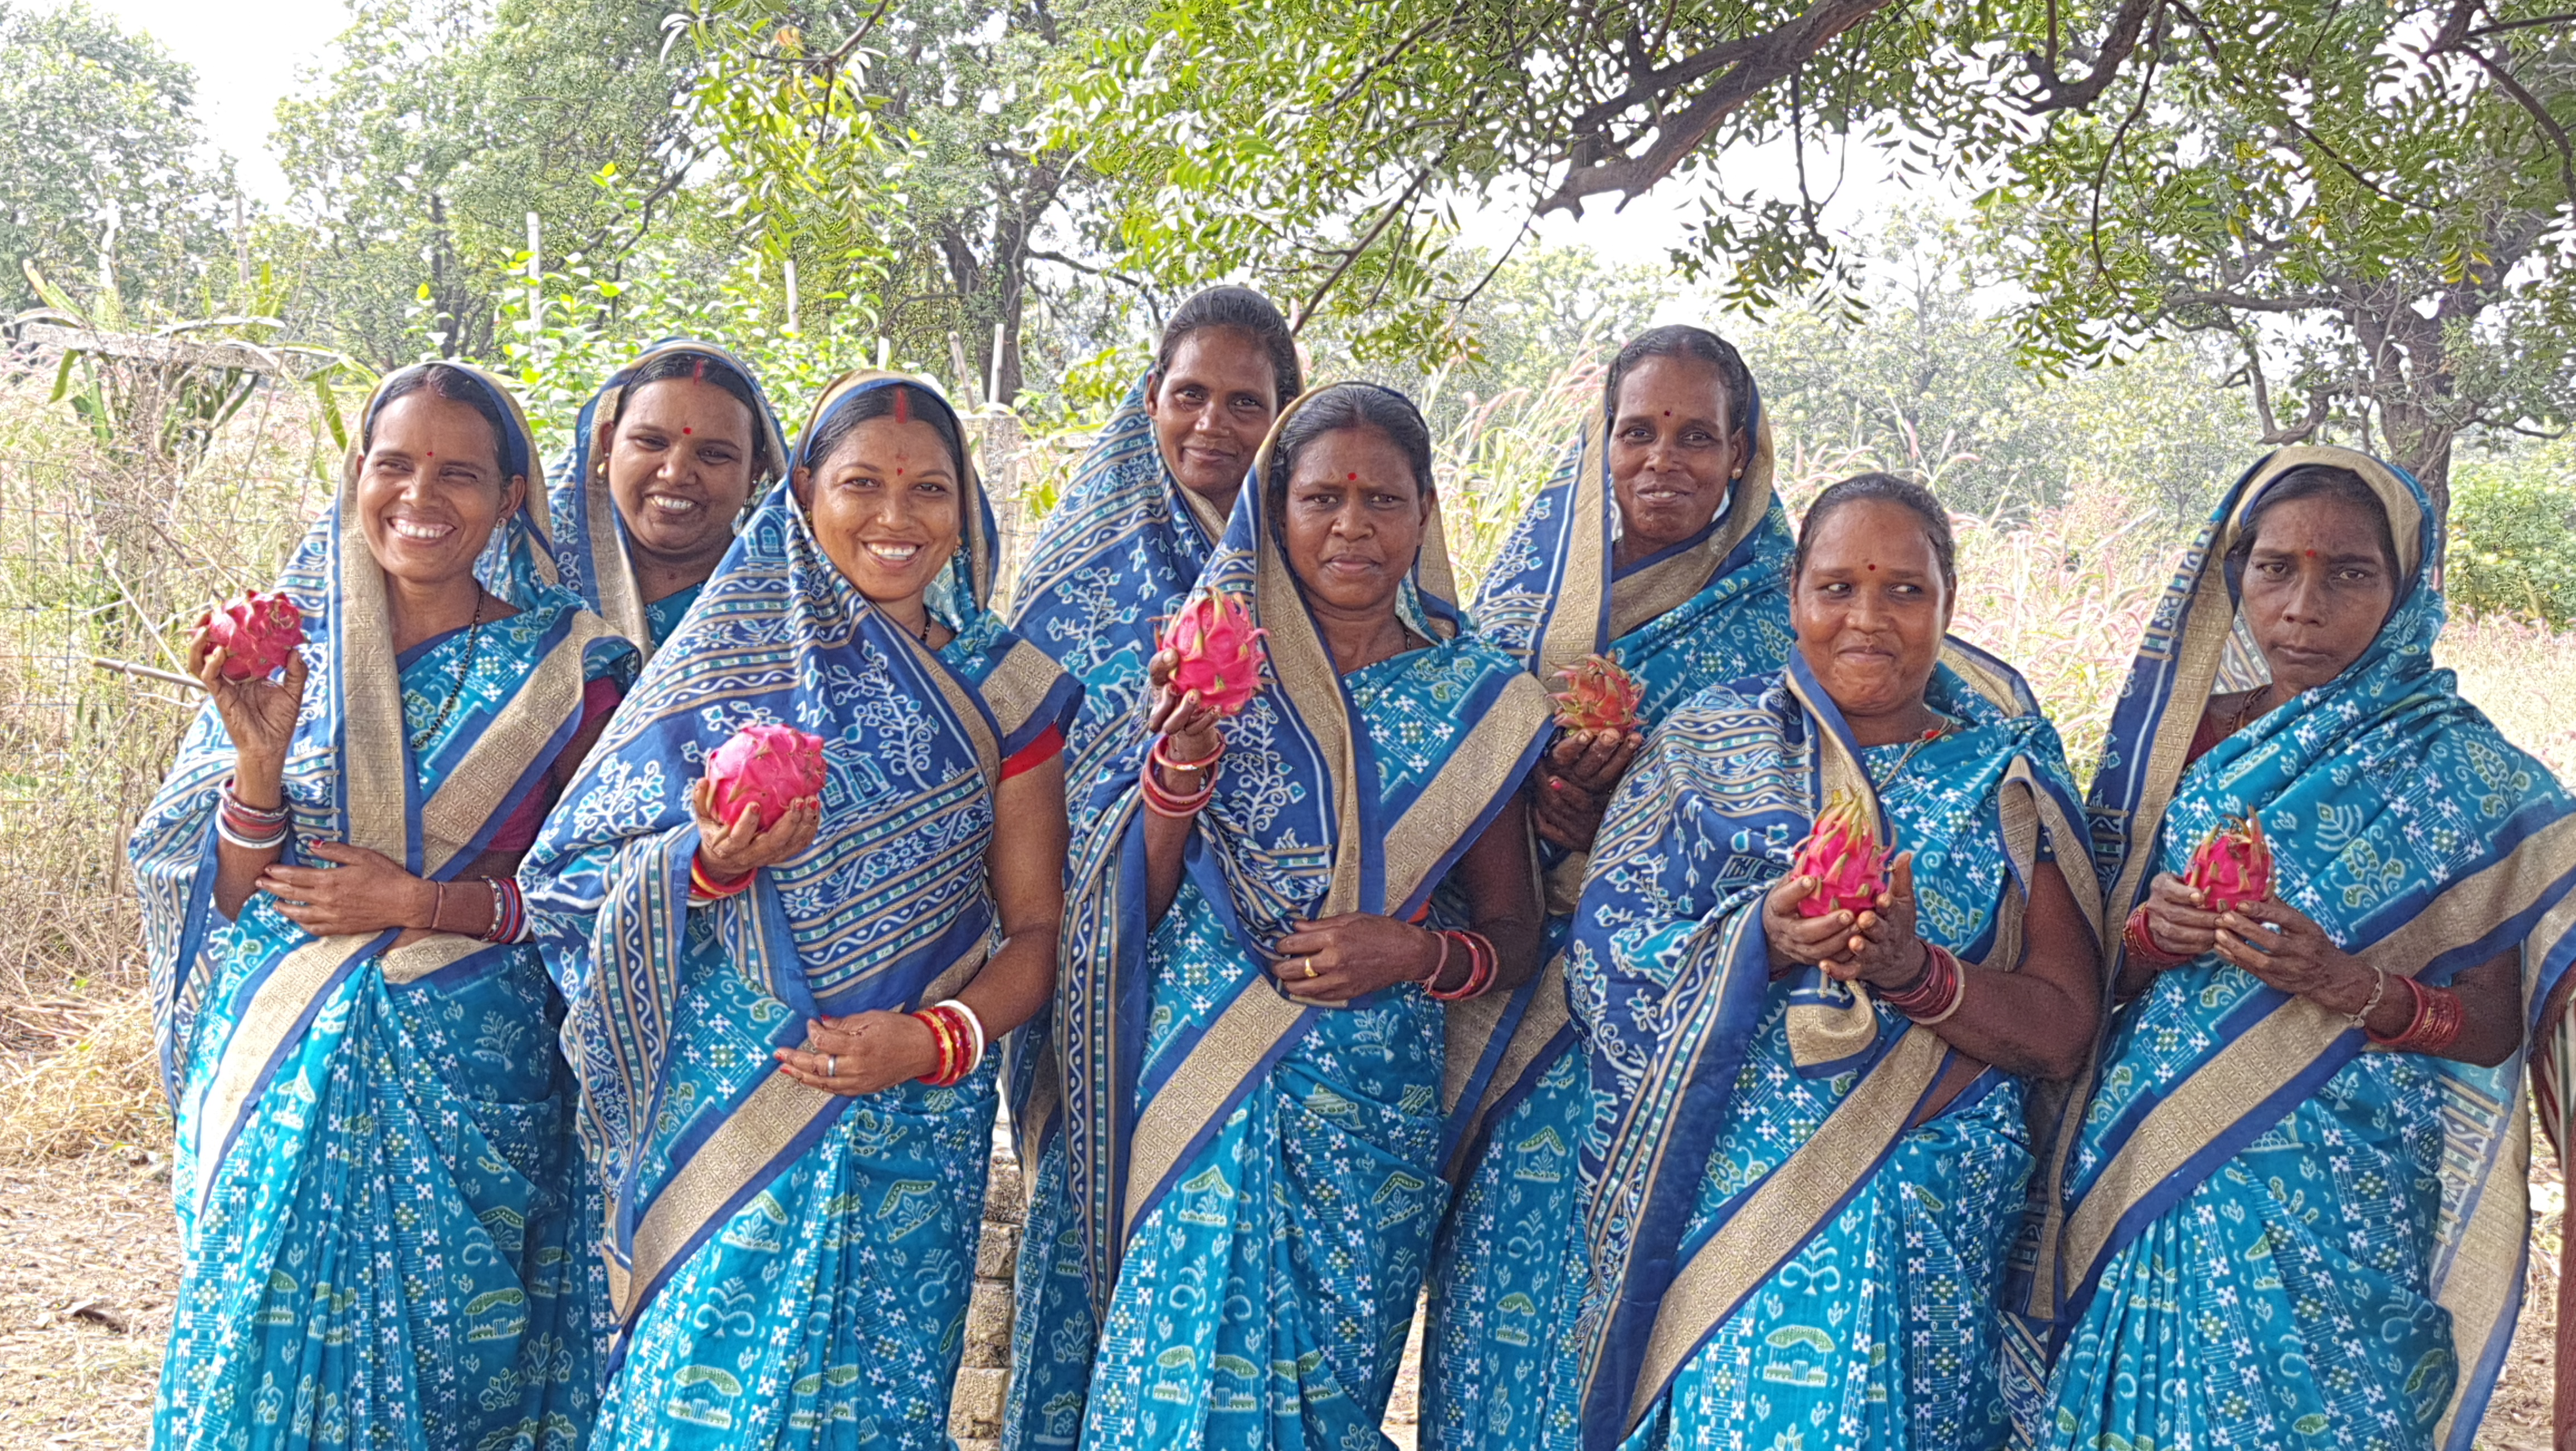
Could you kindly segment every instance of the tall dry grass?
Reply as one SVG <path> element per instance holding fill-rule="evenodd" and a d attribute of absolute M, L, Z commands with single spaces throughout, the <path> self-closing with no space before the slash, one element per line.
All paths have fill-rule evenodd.
<path fill-rule="evenodd" d="M 290 394 L 255 397 L 184 478 L 144 451 L 98 440 L 47 398 L 47 377 L 0 378 L 0 899 L 13 905 L 0 944 L 0 1154 L 65 1155 L 164 1137 L 135 914 L 122 842 L 157 784 L 194 701 L 185 690 L 97 669 L 99 656 L 167 669 L 180 666 L 186 627 L 212 599 L 268 579 L 323 498 L 319 463 L 333 448 L 308 399 Z"/>

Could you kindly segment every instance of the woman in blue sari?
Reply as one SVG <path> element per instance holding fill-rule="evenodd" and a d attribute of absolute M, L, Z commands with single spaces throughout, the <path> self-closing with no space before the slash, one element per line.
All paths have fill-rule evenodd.
<path fill-rule="evenodd" d="M 2036 1311 L 2054 1294 L 2063 1332 L 2047 1395 L 2024 1428 L 2044 1446 L 2467 1448 L 2476 1431 L 2516 1317 L 2526 1234 L 2523 1044 L 2576 948 L 2576 812 L 2548 771 L 2505 741 L 2430 658 L 2443 621 L 2439 520 L 2411 477 L 2351 450 L 2298 446 L 2265 458 L 2228 492 L 2164 599 L 2130 677 L 2089 803 L 2110 902 L 2128 915 L 2119 950 L 2119 1009 L 2070 1169 L 2061 1260 L 2042 1261 Z M 2219 913 L 2180 876 L 2212 830 L 2258 818 L 2275 861 L 2269 898 Z M 2240 614 L 2269 670 L 2268 684 L 2230 696 L 2211 693 L 2226 638 Z"/>
<path fill-rule="evenodd" d="M 1792 647 L 1786 587 L 1794 540 L 1772 488 L 1773 450 L 1754 381 L 1732 345 L 1698 327 L 1653 328 L 1622 347 L 1607 373 L 1601 409 L 1505 542 L 1472 613 L 1478 631 L 1550 684 L 1585 655 L 1608 651 L 1643 686 L 1639 732 L 1560 732 L 1531 782 L 1530 797 L 1548 865 L 1552 952 L 1561 945 L 1601 812 L 1648 730 L 1703 687 L 1776 671 Z M 1458 1189 L 1432 1271 L 1420 1424 L 1425 1451 L 1528 1447 L 1540 1439 L 1548 1364 L 1555 1358 L 1579 1258 L 1574 1143 L 1590 1116 L 1589 1085 L 1553 962 L 1503 1013 L 1512 1040 L 1449 1175 Z"/>
<path fill-rule="evenodd" d="M 1374 1447 L 1447 1191 L 1438 1174 L 1455 1115 L 1490 1069 L 1492 1003 L 1535 969 L 1541 917 L 1519 787 L 1543 741 L 1549 711 L 1537 683 L 1510 657 L 1458 632 L 1430 477 L 1428 429 L 1400 394 L 1350 383 L 1307 396 L 1281 417 L 1203 584 L 1244 600 L 1268 635 L 1269 671 L 1240 713 L 1225 719 L 1169 686 L 1170 656 L 1155 658 L 1152 718 L 1136 720 L 1083 807 L 1055 1023 L 1064 1097 L 1047 1127 L 1021 1260 L 1006 1446 L 1116 1451 Z"/>
<path fill-rule="evenodd" d="M 211 696 L 131 845 L 147 926 L 162 1067 L 177 1117 L 176 1189 L 185 1259 L 153 1440 L 159 1448 L 574 1446 L 591 1406 L 576 1266 L 569 1078 L 552 1046 L 557 1012 L 511 876 L 549 804 L 613 709 L 634 652 L 554 582 L 540 527 L 528 506 L 533 436 L 500 384 L 467 368 L 435 363 L 396 372 L 370 398 L 335 501 L 289 564 L 282 587 L 303 614 L 309 641 L 277 679 L 230 682 L 202 637 L 193 658 Z"/>
<path fill-rule="evenodd" d="M 788 480 L 772 490 L 567 793 L 525 868 L 538 929 L 569 1005 L 565 1046 L 581 1080 L 584 1133 L 611 1191 L 602 1237 L 623 1331 L 592 1444 L 599 1447 L 943 1449 L 977 1247 L 995 1099 L 984 1043 L 1027 1020 L 1052 986 L 1066 845 L 1059 752 L 1078 688 L 987 609 L 994 557 L 993 523 L 948 404 L 919 383 L 859 373 L 827 389 L 800 440 Z M 748 724 L 788 725 L 823 737 L 824 787 L 770 823 L 749 812 L 728 828 L 710 815 L 707 754 Z"/>
<path fill-rule="evenodd" d="M 1828 488 L 1803 521 L 1790 592 L 1799 647 L 1778 676 L 1704 691 L 1666 718 L 1618 795 L 1597 841 L 1565 967 L 1599 1106 L 1582 1147 L 1591 1277 L 1554 1431 L 1591 1450 L 1787 1446 L 1999 1447 L 2009 1429 L 1998 1387 L 1998 1294 L 2033 1158 L 2024 1127 L 2025 1080 L 2070 1077 L 2092 1045 L 2100 1004 L 2090 873 L 2060 871 L 2055 852 L 2084 837 L 2056 737 L 2015 673 L 1944 636 L 1955 586 L 1946 514 L 1920 485 L 1866 474 Z M 1897 849 L 1889 888 L 1867 904 L 1802 914 L 1819 882 L 1792 869 L 1820 811 L 1839 802 Z"/>
<path fill-rule="evenodd" d="M 1193 295 L 1176 310 L 1161 334 L 1153 368 L 1136 382 L 1082 460 L 1061 500 L 1045 518 L 1014 588 L 1016 630 L 1075 676 L 1085 690 L 1083 709 L 1068 733 L 1068 782 L 1077 800 L 1129 717 L 1142 711 L 1146 668 L 1161 622 L 1174 612 L 1215 551 L 1255 453 L 1283 407 L 1302 390 L 1302 372 L 1293 335 L 1274 304 L 1246 288 L 1222 285 Z"/>
<path fill-rule="evenodd" d="M 555 554 L 562 582 L 648 655 L 676 628 L 729 548 L 748 508 L 785 467 L 786 448 L 776 419 L 750 370 L 723 350 L 701 342 L 660 343 L 614 374 L 578 414 L 571 446 L 549 488 Z"/>

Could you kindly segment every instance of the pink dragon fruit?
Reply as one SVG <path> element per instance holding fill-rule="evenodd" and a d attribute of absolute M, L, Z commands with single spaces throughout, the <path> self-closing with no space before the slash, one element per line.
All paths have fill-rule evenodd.
<path fill-rule="evenodd" d="M 2184 876 L 2185 884 L 2204 893 L 2207 910 L 2222 913 L 2269 897 L 2273 886 L 2273 855 L 2264 837 L 2258 815 L 2249 815 L 2240 826 L 2222 824 L 2197 847 Z"/>
<path fill-rule="evenodd" d="M 1639 728 L 1643 687 L 1612 658 L 1592 653 L 1562 672 L 1568 689 L 1549 696 L 1557 704 L 1554 723 L 1567 731 L 1629 731 Z"/>
<path fill-rule="evenodd" d="M 783 817 L 793 803 L 819 796 L 825 777 L 822 738 L 785 725 L 760 724 L 743 727 L 708 757 L 706 772 L 717 817 L 730 827 L 747 810 L 757 811 L 757 829 L 765 829 Z"/>
<path fill-rule="evenodd" d="M 1792 874 L 1813 878 L 1819 886 L 1798 904 L 1801 917 L 1814 918 L 1845 910 L 1857 913 L 1872 909 L 1891 884 L 1887 870 L 1893 854 L 1876 840 L 1871 820 L 1858 797 L 1839 791 L 1832 796 L 1799 849 Z"/>
<path fill-rule="evenodd" d="M 252 590 L 205 613 L 199 627 L 207 632 L 212 646 L 228 651 L 221 673 L 223 678 L 237 682 L 266 678 L 284 666 L 305 637 L 300 611 L 283 592 L 268 593 Z"/>
<path fill-rule="evenodd" d="M 1249 608 L 1238 595 L 1212 590 L 1192 597 L 1162 630 L 1157 649 L 1172 651 L 1179 657 L 1171 681 L 1178 691 L 1198 691 L 1201 700 L 1225 716 L 1240 712 L 1259 689 L 1266 653 L 1262 644 L 1267 632 L 1253 625 Z"/>

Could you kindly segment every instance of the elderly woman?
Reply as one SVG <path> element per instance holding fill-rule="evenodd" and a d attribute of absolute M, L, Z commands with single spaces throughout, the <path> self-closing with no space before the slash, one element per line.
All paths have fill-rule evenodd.
<path fill-rule="evenodd" d="M 750 370 L 726 352 L 707 344 L 681 341 L 657 345 L 615 374 L 580 411 L 572 444 L 550 488 L 555 554 L 564 583 L 648 655 L 676 628 L 725 554 L 760 486 L 780 476 L 787 454 L 777 421 Z"/>
<path fill-rule="evenodd" d="M 1616 798 L 1597 842 L 1565 967 L 1600 1109 L 1583 1146 L 1591 1282 L 1557 1428 L 1590 1449 L 1767 1445 L 1993 1448 L 2009 1429 L 1998 1387 L 1998 1290 L 2033 1159 L 2023 1126 L 2024 1080 L 2069 1077 L 2091 1048 L 2101 1000 L 2089 872 L 2061 870 L 2057 856 L 2084 839 L 2056 735 L 2008 668 L 1944 639 L 1956 588 L 1947 515 L 1919 484 L 1868 474 L 1827 488 L 1802 523 L 1790 587 L 1797 653 L 1769 680 L 1708 688 L 1666 718 Z M 1800 853 L 1827 814 L 1896 852 L 1881 884 Z"/>
<path fill-rule="evenodd" d="M 1220 286 L 1195 294 L 1173 313 L 1160 338 L 1153 367 L 1135 384 L 1080 463 L 1059 505 L 1047 515 L 1015 588 L 1015 628 L 1083 683 L 1085 706 L 1068 733 L 1069 781 L 1078 795 L 1119 737 L 1118 727 L 1143 709 L 1147 666 L 1161 622 L 1173 613 L 1214 554 L 1253 458 L 1283 406 L 1300 393 L 1303 376 L 1292 332 L 1273 303 L 1244 287 Z"/>
<path fill-rule="evenodd" d="M 1171 683 L 1172 657 L 1152 661 L 1154 703 L 1084 803 L 1057 1014 L 1064 1106 L 1044 1148 L 1022 1260 L 1006 1446 L 1168 1450 L 1375 1445 L 1446 1193 L 1438 1172 L 1452 1106 L 1472 1101 L 1485 1054 L 1473 1001 L 1535 971 L 1541 921 L 1520 787 L 1547 729 L 1544 693 L 1510 656 L 1455 632 L 1424 423 L 1400 394 L 1349 383 L 1308 396 L 1281 418 L 1204 585 L 1242 601 L 1269 635 L 1270 669 L 1240 713 L 1225 717 Z"/>
<path fill-rule="evenodd" d="M 530 898 L 567 1000 L 566 1048 L 581 1077 L 586 1131 L 613 1191 L 603 1232 L 624 1331 L 592 1446 L 943 1448 L 976 1252 L 995 1089 L 984 1046 L 1034 1013 L 1052 986 L 1066 846 L 1059 731 L 1077 701 L 1073 683 L 987 611 L 995 533 L 954 414 L 934 391 L 891 375 L 852 375 L 827 390 L 800 439 L 788 483 L 770 492 L 694 610 L 661 648 L 529 859 Z M 820 737 L 820 796 L 724 815 L 706 774 L 710 753 L 747 725 L 787 726 Z"/>
<path fill-rule="evenodd" d="M 570 1220 L 570 1081 L 553 1049 L 556 1009 L 512 877 L 548 806 L 612 711 L 634 652 L 556 585 L 528 504 L 533 436 L 500 384 L 470 369 L 434 363 L 391 374 L 369 400 L 334 503 L 290 562 L 281 587 L 302 613 L 308 643 L 272 678 L 230 679 L 226 651 L 200 635 L 191 659 L 210 697 L 131 845 L 147 928 L 162 1065 L 176 1115 L 183 1268 L 153 1439 L 160 1448 L 537 1445 L 588 1415 L 590 1389 L 562 1353 L 567 1327 L 587 1319 L 568 1261 L 588 1235 Z"/>
<path fill-rule="evenodd" d="M 1560 944 L 1603 806 L 1650 728 L 1703 687 L 1776 671 L 1792 647 L 1786 585 L 1794 541 L 1771 487 L 1773 451 L 1754 382 L 1733 345 L 1702 328 L 1671 326 L 1647 330 L 1618 351 L 1604 382 L 1603 407 L 1505 542 L 1472 613 L 1478 630 L 1550 683 L 1585 656 L 1607 651 L 1642 687 L 1636 730 L 1560 731 L 1532 780 L 1530 799 L 1550 864 L 1552 949 Z M 1579 1268 L 1574 1147 L 1592 1107 L 1558 972 L 1544 972 L 1503 1014 L 1513 1036 L 1450 1173 L 1457 1188 L 1432 1275 L 1420 1433 L 1426 1451 L 1530 1447 L 1540 1438 L 1547 1367 L 1564 1327 L 1551 1322 Z"/>
<path fill-rule="evenodd" d="M 2119 1010 L 2070 1170 L 2062 1266 L 2061 1349 L 2032 1438 L 2047 1445 L 2463 1447 L 2476 1428 L 2515 1319 L 2526 1223 L 2521 1048 L 2571 951 L 2564 900 L 2576 873 L 2576 813 L 2546 770 L 2506 742 L 2431 658 L 2445 612 L 2434 578 L 2440 525 L 2414 480 L 2362 453 L 2306 446 L 2267 457 L 2229 492 L 2184 566 L 2131 675 L 2090 801 L 2113 903 L 2128 912 L 2118 951 Z M 2258 822 L 2273 859 L 2267 890 L 2251 901 L 2221 900 L 2185 880 L 2196 850 L 2215 832 Z M 2222 643 L 2240 613 L 2271 676 L 2261 689 L 2212 695 Z"/>

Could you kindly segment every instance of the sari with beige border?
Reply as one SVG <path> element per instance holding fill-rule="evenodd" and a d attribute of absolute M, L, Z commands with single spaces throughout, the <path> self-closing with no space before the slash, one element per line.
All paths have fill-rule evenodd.
<path fill-rule="evenodd" d="M 582 1083 L 582 1127 L 607 1185 L 604 1221 L 592 1230 L 607 1261 L 621 1329 L 594 1446 L 657 1446 L 709 1435 L 733 1447 L 802 1444 L 842 1423 L 873 1422 L 886 1447 L 942 1448 L 978 1239 L 995 1099 L 993 1062 L 948 1088 L 909 1081 L 863 1097 L 829 1094 L 780 1073 L 772 1050 L 803 1045 L 813 1019 L 919 1007 L 956 994 L 984 964 L 999 926 L 986 871 L 999 781 L 1030 750 L 1048 752 L 1078 699 L 1075 685 L 988 610 L 994 555 L 993 521 L 970 462 L 960 482 L 963 541 L 926 602 L 955 638 L 934 650 L 867 600 L 822 550 L 788 479 L 773 488 L 689 615 L 660 649 L 550 820 L 523 872 L 538 933 L 570 1006 L 563 1041 Z M 814 845 L 735 895 L 707 901 L 690 887 L 699 834 L 688 798 L 709 754 L 745 725 L 783 723 L 823 737 L 822 822 Z M 861 372 L 828 388 L 802 438 L 817 438 L 838 409 L 909 378 Z"/>
<path fill-rule="evenodd" d="M 552 1048 L 556 1009 L 535 947 L 435 933 L 313 937 L 257 892 L 228 923 L 213 906 L 216 804 L 235 752 L 212 706 L 202 710 L 131 846 L 144 910 L 157 1034 L 176 1120 L 183 1272 L 154 1436 L 156 1447 L 272 1447 L 364 1443 L 426 1450 L 504 1436 L 544 1438 L 587 1418 L 591 1390 L 564 1351 L 590 1317 L 572 1263 L 574 1158 L 569 1080 Z M 362 452 L 351 446 L 335 501 L 288 564 L 281 586 L 305 616 L 308 686 L 282 784 L 293 817 L 285 862 L 325 868 L 308 846 L 327 839 L 370 849 L 435 882 L 456 879 L 551 776 L 580 727 L 592 681 L 624 677 L 634 652 L 556 583 L 535 508 L 504 518 L 476 569 L 488 591 L 516 612 L 394 653 L 386 579 L 355 526 Z M 502 413 L 504 474 L 527 474 L 534 442 L 508 391 L 488 375 L 456 367 Z M 396 373 L 367 402 L 369 421 L 404 375 Z"/>
<path fill-rule="evenodd" d="M 1047 1129 L 1023 1256 L 1006 1446 L 1169 1447 L 1265 1446 L 1288 1434 L 1320 1446 L 1376 1435 L 1444 1199 L 1439 1150 L 1501 1049 L 1491 998 L 1446 1011 L 1410 984 L 1339 1004 L 1288 997 L 1269 973 L 1269 947 L 1294 922 L 1354 911 L 1404 918 L 1454 909 L 1433 900 L 1452 866 L 1498 816 L 1534 760 L 1550 714 L 1542 690 L 1512 658 L 1459 631 L 1436 511 L 1398 607 L 1421 646 L 1345 676 L 1337 670 L 1286 559 L 1263 487 L 1294 405 L 1276 426 L 1203 583 L 1242 596 L 1270 637 L 1264 688 L 1224 726 L 1227 748 L 1214 801 L 1199 814 L 1179 896 L 1159 925 L 1146 925 L 1140 773 L 1147 744 L 1139 721 L 1079 811 L 1065 962 L 1054 1014 L 1063 1098 Z M 1158 1309 L 1165 1295 L 1204 1282 L 1185 1314 Z"/>
<path fill-rule="evenodd" d="M 2468 1447 L 2501 1364 L 2520 1300 L 2527 1221 L 2523 1055 L 2496 1068 L 2377 1050 L 2341 1015 L 2278 991 L 2212 955 L 2163 972 L 2113 1019 L 2061 1197 L 2065 1221 L 2017 1307 L 2057 1329 L 2047 1395 L 2015 1410 L 2034 1443 L 2091 1446 L 2100 1435 L 2152 1436 L 2155 1443 Z M 2158 871 L 2182 871 L 2197 843 L 2219 824 L 2259 812 L 2276 858 L 2275 893 L 2365 963 L 2435 984 L 2508 951 L 2522 958 L 2526 1028 L 2533 1030 L 2576 949 L 2567 902 L 2576 882 L 2576 810 L 2546 769 L 2506 741 L 2431 659 L 2446 610 L 2436 582 L 2441 530 L 2419 485 L 2401 470 L 2353 450 L 2302 445 L 2266 456 L 2224 495 L 2152 619 L 2113 722 L 2089 806 L 2110 911 L 2125 916 Z M 2316 463 L 2352 470 L 2385 507 L 2403 570 L 2397 602 L 2373 643 L 2345 673 L 2242 727 L 2192 762 L 2187 756 L 2238 613 L 2222 562 L 2254 503 L 2286 470 Z"/>
<path fill-rule="evenodd" d="M 1567 955 L 1568 986 L 1586 1032 L 1597 1115 L 1582 1146 L 1591 1281 L 1553 1399 L 1548 1444 L 1588 1448 L 1715 1445 L 1735 1432 L 1811 1436 L 1828 1445 L 1999 1445 L 2006 1425 L 1996 1381 L 1996 1297 L 2030 1165 L 2020 1079 L 1986 1066 L 1962 1086 L 1948 1076 L 1956 1056 L 1935 1032 L 1811 968 L 1772 977 L 1760 910 L 1822 804 L 1843 793 L 1875 811 L 1882 839 L 1914 852 L 1920 932 L 1970 961 L 2008 972 L 2023 961 L 2022 912 L 2034 871 L 2083 831 L 2058 741 L 2017 673 L 1953 640 L 1925 698 L 1954 724 L 1935 740 L 1861 749 L 1799 656 L 1770 686 L 1714 687 L 1666 720 L 1605 822 Z M 2096 910 L 2081 871 L 2070 884 L 2088 921 Z"/>
<path fill-rule="evenodd" d="M 1565 1287 L 1580 1270 L 1574 1141 L 1592 1112 L 1557 954 L 1569 925 L 1587 857 L 1540 842 L 1549 900 L 1548 968 L 1507 1002 L 1502 1016 L 1509 1044 L 1475 1111 L 1464 1118 L 1448 1158 L 1454 1195 L 1431 1276 L 1419 1431 L 1423 1451 L 1523 1448 L 1536 1436 Z M 1786 594 L 1794 540 L 1774 490 L 1772 432 L 1757 395 L 1749 400 L 1754 451 L 1722 508 L 1702 533 L 1621 569 L 1613 565 L 1620 521 L 1609 465 L 1607 411 L 1591 418 L 1502 545 L 1470 613 L 1478 634 L 1518 656 L 1543 684 L 1559 686 L 1564 671 L 1588 655 L 1607 652 L 1642 685 L 1639 721 L 1649 731 L 1701 688 L 1776 672 L 1794 647 Z"/>
<path fill-rule="evenodd" d="M 675 629 L 704 586 L 693 586 L 659 600 L 645 601 L 638 586 L 626 527 L 610 489 L 608 475 L 614 429 L 635 376 L 663 357 L 692 356 L 711 360 L 740 376 L 754 396 L 753 424 L 768 460 L 785 461 L 788 453 L 778 421 L 755 375 L 739 358 L 712 344 L 681 338 L 657 342 L 614 373 L 582 407 L 574 423 L 572 444 L 554 469 L 548 487 L 554 556 L 562 583 L 648 656 Z M 751 501 L 756 506 L 766 485 L 776 478 L 775 469 L 752 479 Z"/>

